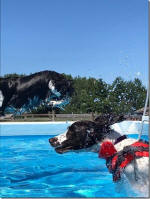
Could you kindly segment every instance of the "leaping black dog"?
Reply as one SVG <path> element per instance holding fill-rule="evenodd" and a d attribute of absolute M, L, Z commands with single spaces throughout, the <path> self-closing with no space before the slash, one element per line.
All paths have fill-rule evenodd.
<path fill-rule="evenodd" d="M 27 76 L 23 77 L 11 78 L 0 78 L 0 111 L 1 115 L 3 115 L 8 112 L 10 113 L 17 114 L 21 114 L 25 112 L 29 112 L 35 108 L 36 108 L 41 105 L 62 107 L 68 103 L 69 103 L 69 98 L 71 95 L 73 91 L 72 83 L 66 79 L 63 75 L 53 71 L 43 71 Z"/>

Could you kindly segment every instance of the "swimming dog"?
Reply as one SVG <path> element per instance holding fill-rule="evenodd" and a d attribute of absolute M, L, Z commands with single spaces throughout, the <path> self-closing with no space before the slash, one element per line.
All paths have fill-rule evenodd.
<path fill-rule="evenodd" d="M 17 113 L 21 114 L 25 112 L 29 112 L 33 109 L 36 108 L 41 105 L 50 106 L 56 106 L 60 107 L 67 104 L 69 102 L 69 98 L 71 95 L 73 91 L 72 82 L 68 80 L 64 77 L 65 76 L 54 71 L 40 71 L 42 72 L 34 73 L 34 74 L 23 77 L 9 78 L 0 78 L 0 109 L 1 115 L 4 115 L 4 113 L 10 113 L 17 114 Z"/>
<path fill-rule="evenodd" d="M 137 142 L 137 140 L 132 138 L 128 138 L 113 130 L 109 127 L 114 124 L 122 121 L 126 119 L 125 117 L 121 116 L 117 116 L 108 114 L 104 114 L 96 118 L 95 121 L 79 121 L 75 122 L 70 126 L 66 132 L 53 138 L 49 139 L 50 144 L 55 148 L 56 152 L 62 154 L 66 152 L 72 151 L 76 152 L 85 151 L 90 151 L 99 153 L 102 158 L 101 152 L 102 154 L 101 148 L 102 150 L 103 143 L 110 142 L 112 143 L 112 146 L 116 153 L 115 154 L 121 157 L 122 161 L 126 161 L 126 157 L 123 157 L 129 152 L 133 152 L 135 148 L 129 148 L 132 150 L 127 150 L 128 147 Z M 134 189 L 139 191 L 143 191 L 148 193 L 149 177 L 148 173 L 149 169 L 149 158 L 146 154 L 146 157 L 142 156 L 143 157 L 138 157 L 132 160 L 131 155 L 133 154 L 129 154 L 129 160 L 131 157 L 131 161 L 120 171 L 119 171 L 122 176 L 115 179 L 115 176 L 121 164 L 120 159 L 116 160 L 116 165 L 118 165 L 113 175 L 115 181 L 119 181 L 125 176 Z M 107 167 L 110 168 L 108 162 L 107 160 Z M 147 147 L 147 143 L 143 143 L 142 145 L 146 145 Z M 115 157 L 113 153 L 111 159 Z"/>

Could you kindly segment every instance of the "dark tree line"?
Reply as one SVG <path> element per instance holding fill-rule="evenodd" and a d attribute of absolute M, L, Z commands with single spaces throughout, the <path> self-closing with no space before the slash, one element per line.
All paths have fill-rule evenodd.
<path fill-rule="evenodd" d="M 112 83 L 113 84 L 108 84 L 104 81 L 101 79 L 97 79 L 90 77 L 91 78 L 81 77 L 79 76 L 74 78 L 70 75 L 63 74 L 68 79 L 73 81 L 74 92 L 71 98 L 71 103 L 66 106 L 64 110 L 56 109 L 54 110 L 58 113 L 92 113 L 90 112 L 97 113 L 111 113 L 109 112 L 118 113 L 116 114 L 121 113 L 125 114 L 132 113 L 136 110 L 137 110 L 143 107 L 145 102 L 146 96 L 146 89 L 143 85 L 140 79 L 136 78 L 132 81 L 126 81 L 122 78 L 121 77 L 117 77 Z M 12 78 L 25 76 L 24 74 L 20 75 L 19 75 L 15 73 L 13 74 L 8 74 L 3 77 L 7 78 L 11 77 Z M 46 107 L 40 107 L 36 112 L 39 113 L 45 113 L 51 109 L 48 110 Z M 35 109 L 34 112 L 35 113 Z"/>
<path fill-rule="evenodd" d="M 11 73 L 13 74 L 6 74 L 2 77 L 1 75 L 1 78 L 12 78 L 23 77 L 27 75 L 23 74 Z"/>
<path fill-rule="evenodd" d="M 137 78 L 136 78 L 132 81 L 126 81 L 122 79 L 124 78 L 118 77 L 111 83 L 113 84 L 108 84 L 101 79 L 89 78 L 88 79 L 84 77 L 74 77 L 76 78 L 72 78 L 74 85 L 75 90 L 70 104 L 66 106 L 65 110 L 61 112 L 68 113 L 88 113 L 92 112 L 97 113 L 111 113 L 109 112 L 118 113 L 133 113 L 134 111 L 139 109 L 143 107 L 145 102 L 146 96 L 146 89 L 144 85 L 143 87 L 141 80 Z M 69 79 L 72 76 L 68 76 Z"/>

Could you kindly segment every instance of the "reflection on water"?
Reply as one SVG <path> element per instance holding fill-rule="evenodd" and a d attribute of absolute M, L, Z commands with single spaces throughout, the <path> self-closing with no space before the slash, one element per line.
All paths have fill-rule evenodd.
<path fill-rule="evenodd" d="M 1 141 L 0 166 L 0 175 L 1 197 L 130 197 L 137 197 L 138 195 L 131 190 L 128 184 L 128 189 L 121 189 L 117 190 L 115 185 L 112 181 L 112 175 L 108 171 L 105 165 L 105 160 L 98 158 L 98 154 L 94 153 L 87 152 L 79 153 L 67 153 L 63 155 L 57 154 L 55 153 L 54 149 L 49 146 L 48 140 L 50 136 L 16 136 L 11 137 L 2 137 Z"/>

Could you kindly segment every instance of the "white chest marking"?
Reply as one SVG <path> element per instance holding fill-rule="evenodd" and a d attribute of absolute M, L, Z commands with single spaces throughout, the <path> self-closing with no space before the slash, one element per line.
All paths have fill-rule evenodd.
<path fill-rule="evenodd" d="M 50 79 L 48 86 L 52 93 L 56 95 L 58 97 L 62 96 L 61 95 L 61 93 L 57 91 L 57 90 L 54 85 L 52 81 Z"/>
<path fill-rule="evenodd" d="M 54 91 L 55 89 L 55 87 L 51 80 L 50 79 L 48 86 L 50 90 L 51 88 L 51 91 Z"/>
<path fill-rule="evenodd" d="M 0 89 L 0 106 L 1 108 L 4 100 L 4 97 L 2 91 Z"/>

